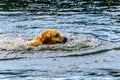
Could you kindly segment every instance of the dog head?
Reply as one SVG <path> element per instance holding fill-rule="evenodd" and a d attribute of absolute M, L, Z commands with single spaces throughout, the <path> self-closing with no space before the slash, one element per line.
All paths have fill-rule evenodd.
<path fill-rule="evenodd" d="M 42 36 L 43 42 L 43 44 L 52 44 L 59 43 L 63 43 L 67 42 L 67 38 L 62 36 L 61 36 L 60 32 L 54 29 L 50 29 L 45 31 L 44 31 L 41 36 Z"/>

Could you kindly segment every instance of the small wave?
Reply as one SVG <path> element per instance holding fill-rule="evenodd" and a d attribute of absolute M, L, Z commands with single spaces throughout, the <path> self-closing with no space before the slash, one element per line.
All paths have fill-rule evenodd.
<path fill-rule="evenodd" d="M 118 74 L 119 72 L 113 72 L 115 71 L 110 72 L 112 71 L 107 71 L 103 70 L 102 72 L 102 70 L 100 71 L 96 70 L 96 72 L 92 71 L 85 71 L 87 72 L 83 71 L 79 72 L 80 73 L 76 72 L 77 73 L 79 74 L 82 73 L 82 75 L 74 76 L 71 75 L 67 76 L 58 76 L 55 74 L 56 75 L 52 75 L 48 74 L 49 70 L 48 72 L 48 70 L 43 70 L 35 69 L 37 70 L 32 69 L 22 70 L 24 69 L 20 69 L 18 70 L 6 70 L 2 71 L 1 69 L 0 74 L 1 75 L 3 76 L 0 78 L 0 80 L 7 79 L 13 80 L 16 79 L 29 79 L 27 78 L 34 80 L 114 80 L 119 79 L 119 77 L 109 76 L 110 75 L 114 75 L 112 74 L 116 75 L 115 74 L 119 76 L 119 74 Z M 47 74 L 49 75 L 45 75 L 47 76 L 44 75 Z M 39 73 L 40 72 L 42 73 Z M 106 75 L 108 76 L 105 76 Z"/>
<path fill-rule="evenodd" d="M 118 80 L 120 78 L 108 77 L 95 77 L 91 76 L 93 77 L 87 76 L 76 76 L 72 77 L 60 78 L 47 78 L 37 77 L 36 79 L 36 76 L 30 77 L 32 76 L 21 76 L 20 80 L 21 79 L 23 79 L 24 77 L 24 79 L 29 77 L 29 79 L 38 80 Z M 9 77 L 4 77 L 6 78 L 1 78 L 1 80 L 8 78 L 11 78 L 11 80 L 15 78 L 11 77 L 13 78 Z M 18 77 L 18 79 L 19 79 L 19 78 Z"/>
<path fill-rule="evenodd" d="M 66 44 L 61 44 L 49 45 L 45 45 L 38 47 L 33 47 L 27 46 L 25 45 L 26 41 L 20 37 L 13 40 L 8 41 L 10 40 L 5 40 L 0 43 L 0 50 L 3 51 L 24 51 L 28 50 L 26 51 L 32 51 L 30 50 L 35 51 L 49 51 L 47 50 L 52 51 L 50 50 L 55 51 L 71 51 L 80 50 L 84 50 L 92 48 L 97 46 L 101 43 L 98 39 L 93 36 L 85 36 L 77 37 L 73 36 L 75 37 L 71 37 Z"/>

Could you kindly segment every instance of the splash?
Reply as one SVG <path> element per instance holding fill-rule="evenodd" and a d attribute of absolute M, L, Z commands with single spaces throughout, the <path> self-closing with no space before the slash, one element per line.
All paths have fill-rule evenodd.
<path fill-rule="evenodd" d="M 97 46 L 101 43 L 98 39 L 93 36 L 89 36 L 91 35 L 87 36 L 80 36 L 82 37 L 74 36 L 70 37 L 70 38 L 66 44 L 61 44 L 49 45 L 45 45 L 37 47 L 33 47 L 25 45 L 26 43 L 26 41 L 21 37 L 16 38 L 13 40 L 4 40 L 0 42 L 0 50 L 3 51 L 12 51 L 10 50 L 15 51 L 13 50 L 18 51 L 27 51 L 25 50 L 29 51 L 27 50 L 32 51 L 71 51 L 80 50 L 84 50 L 96 47 Z"/>
<path fill-rule="evenodd" d="M 1 41 L 0 42 L 0 49 L 3 50 L 8 50 L 17 49 L 25 45 L 26 41 L 21 37 L 18 37 L 12 40 L 8 39 L 7 38 Z"/>

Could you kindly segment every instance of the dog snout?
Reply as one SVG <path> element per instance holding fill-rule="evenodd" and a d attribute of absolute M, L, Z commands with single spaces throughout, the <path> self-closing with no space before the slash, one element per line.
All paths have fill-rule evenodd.
<path fill-rule="evenodd" d="M 64 36 L 63 44 L 65 44 L 67 42 L 67 38 L 65 37 Z"/>

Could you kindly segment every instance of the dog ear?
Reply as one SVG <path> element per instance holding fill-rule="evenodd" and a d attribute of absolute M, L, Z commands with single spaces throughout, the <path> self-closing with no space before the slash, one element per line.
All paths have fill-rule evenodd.
<path fill-rule="evenodd" d="M 51 35 L 52 34 L 48 31 L 46 31 L 41 34 L 43 35 L 41 35 L 43 40 L 43 44 L 51 44 L 51 39 L 50 41 Z"/>
<path fill-rule="evenodd" d="M 49 31 L 44 31 L 46 32 L 43 32 L 41 36 L 43 37 L 41 38 L 47 39 L 45 38 L 50 38 L 50 34 L 51 35 Z"/>

